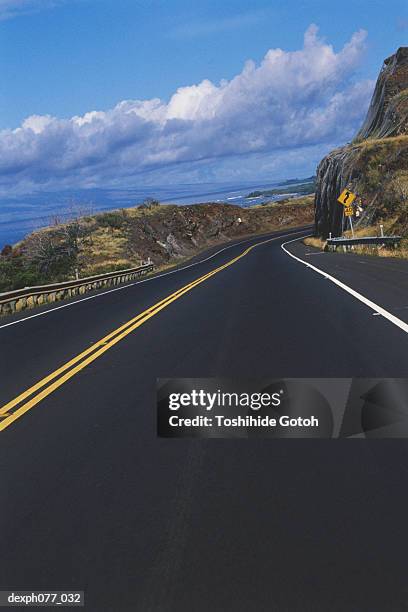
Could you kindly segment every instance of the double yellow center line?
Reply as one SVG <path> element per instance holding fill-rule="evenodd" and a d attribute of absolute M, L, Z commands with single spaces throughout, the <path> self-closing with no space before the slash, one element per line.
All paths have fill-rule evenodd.
<path fill-rule="evenodd" d="M 279 238 L 279 236 L 256 243 L 244 250 L 241 254 L 215 269 L 191 282 L 133 318 L 107 335 L 16 397 L 0 408 L 0 431 L 4 430 L 41 401 L 127 336 L 155 315 L 188 292 L 211 277 L 232 265 L 248 254 L 251 250 L 258 246 Z"/>

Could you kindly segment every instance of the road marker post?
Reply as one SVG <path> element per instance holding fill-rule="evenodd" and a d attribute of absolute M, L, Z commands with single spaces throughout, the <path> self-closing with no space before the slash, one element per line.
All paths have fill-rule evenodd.
<path fill-rule="evenodd" d="M 352 219 L 354 212 L 354 210 L 352 206 L 346 206 L 348 207 L 344 207 L 344 212 L 346 217 L 348 217 L 350 225 L 352 236 L 354 239 L 354 230 L 353 226 Z"/>
<path fill-rule="evenodd" d="M 354 231 L 352 221 L 352 215 L 350 215 L 349 218 L 350 224 L 352 235 L 353 239 L 354 237 Z"/>

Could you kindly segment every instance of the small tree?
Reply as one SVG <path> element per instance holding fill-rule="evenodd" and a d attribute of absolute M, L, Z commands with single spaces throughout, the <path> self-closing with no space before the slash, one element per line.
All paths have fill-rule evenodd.
<path fill-rule="evenodd" d="M 151 209 L 152 208 L 160 205 L 160 202 L 156 199 L 149 197 L 147 198 L 145 198 L 145 199 L 141 205 L 139 205 L 139 208 L 147 209 Z"/>
<path fill-rule="evenodd" d="M 31 235 L 26 241 L 24 245 L 24 259 L 25 263 L 28 267 L 32 267 L 46 280 L 50 279 L 52 280 L 61 278 L 74 273 L 78 266 L 78 256 L 81 250 L 82 241 L 86 233 L 84 226 L 76 219 L 69 223 L 60 226 L 54 230 L 45 230 L 39 231 Z"/>
<path fill-rule="evenodd" d="M 11 256 L 13 250 L 11 245 L 7 244 L 3 247 L 3 248 L 0 254 L 3 257 L 7 257 Z"/>
<path fill-rule="evenodd" d="M 408 177 L 397 176 L 393 181 L 393 185 L 394 191 L 400 202 L 405 208 L 408 203 Z"/>

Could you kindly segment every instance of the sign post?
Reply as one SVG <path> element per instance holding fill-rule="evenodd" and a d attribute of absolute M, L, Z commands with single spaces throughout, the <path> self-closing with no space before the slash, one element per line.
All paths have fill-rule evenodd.
<path fill-rule="evenodd" d="M 352 221 L 352 216 L 349 217 L 350 224 L 352 235 L 353 239 L 354 237 L 354 231 Z"/>

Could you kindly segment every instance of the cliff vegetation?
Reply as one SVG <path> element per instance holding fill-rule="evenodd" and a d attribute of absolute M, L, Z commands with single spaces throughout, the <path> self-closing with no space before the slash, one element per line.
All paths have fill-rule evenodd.
<path fill-rule="evenodd" d="M 165 205 L 150 201 L 140 206 L 88 216 L 79 216 L 65 223 L 59 223 L 31 234 L 18 244 L 4 247 L 0 256 L 0 292 L 55 281 L 69 280 L 77 275 L 81 277 L 137 266 L 150 258 L 155 265 L 156 270 L 179 263 L 212 246 L 237 238 L 259 234 L 275 230 L 313 223 L 313 196 L 309 196 L 246 209 L 233 205 L 214 203 L 185 206 Z"/>

